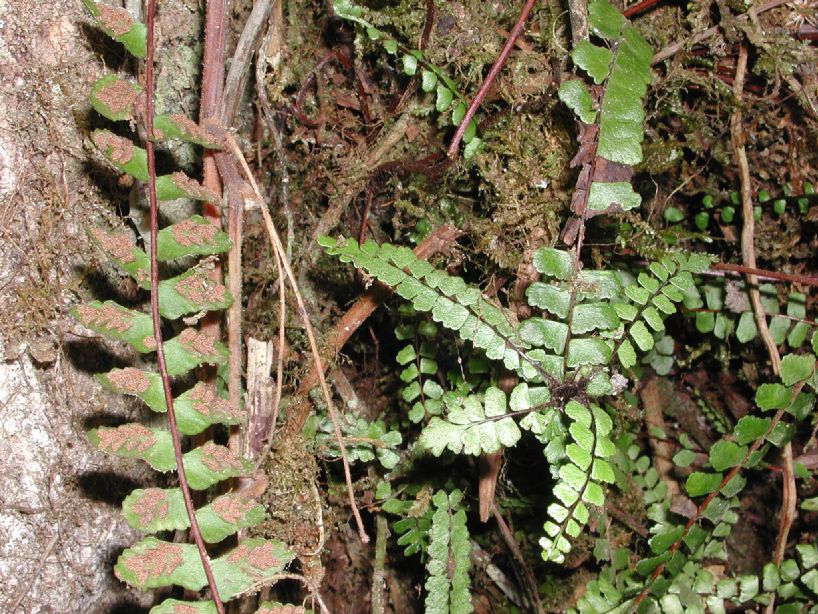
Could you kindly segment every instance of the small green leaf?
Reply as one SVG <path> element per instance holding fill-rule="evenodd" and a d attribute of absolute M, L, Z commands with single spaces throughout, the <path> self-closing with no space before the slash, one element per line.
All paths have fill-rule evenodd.
<path fill-rule="evenodd" d="M 694 472 L 688 476 L 685 485 L 685 489 L 690 497 L 696 497 L 708 494 L 719 489 L 723 477 L 721 473 L 715 473 Z"/>
<path fill-rule="evenodd" d="M 641 196 L 633 190 L 631 182 L 600 182 L 596 181 L 591 184 L 589 192 L 587 204 L 588 209 L 595 211 L 604 211 L 613 206 L 617 206 L 626 211 L 641 206 Z"/>
<path fill-rule="evenodd" d="M 586 40 L 581 40 L 574 47 L 571 53 L 571 58 L 576 65 L 584 70 L 591 76 L 596 84 L 600 84 L 607 78 L 612 60 L 613 55 L 608 49 L 594 45 Z"/>
<path fill-rule="evenodd" d="M 689 467 L 695 458 L 695 454 L 690 450 L 682 449 L 674 455 L 673 460 L 674 464 L 680 467 L 684 468 Z"/>
<path fill-rule="evenodd" d="M 533 264 L 539 273 L 562 280 L 569 280 L 573 278 L 574 272 L 573 259 L 572 254 L 568 252 L 546 247 L 541 247 L 535 253 L 533 259 Z"/>
<path fill-rule="evenodd" d="M 418 71 L 418 59 L 414 56 L 408 53 L 401 58 L 403 65 L 403 73 L 412 77 Z M 428 92 L 432 91 L 433 84 L 427 91 L 425 86 L 426 82 L 426 73 L 431 74 L 435 81 L 437 80 L 434 75 L 434 73 L 428 70 L 423 70 L 423 91 Z"/>
<path fill-rule="evenodd" d="M 654 536 L 648 541 L 652 552 L 657 555 L 661 554 L 667 550 L 671 546 L 675 543 L 680 540 L 684 532 L 684 526 L 677 526 L 669 531 Z"/>
<path fill-rule="evenodd" d="M 453 101 L 453 92 L 442 83 L 438 83 L 437 87 L 436 104 L 436 110 L 441 113 L 449 109 Z"/>
<path fill-rule="evenodd" d="M 765 383 L 758 387 L 756 391 L 755 401 L 758 407 L 763 410 L 782 409 L 790 405 L 791 401 L 791 390 L 782 384 L 774 383 Z"/>
<path fill-rule="evenodd" d="M 434 90 L 437 83 L 437 76 L 434 72 L 430 70 L 424 69 L 421 74 L 421 87 L 424 92 L 430 92 Z"/>
<path fill-rule="evenodd" d="M 769 418 L 761 418 L 753 416 L 744 416 L 739 420 L 734 429 L 734 434 L 739 445 L 744 445 L 752 442 L 763 436 L 767 431 L 771 422 Z"/>
<path fill-rule="evenodd" d="M 587 365 L 606 365 L 610 362 L 612 351 L 609 344 L 605 340 L 595 337 L 588 338 L 572 339 L 569 343 L 568 352 L 566 362 L 569 367 L 575 367 Z"/>
<path fill-rule="evenodd" d="M 748 311 L 741 314 L 736 330 L 736 338 L 742 343 L 746 343 L 755 338 L 759 334 L 753 313 Z"/>
<path fill-rule="evenodd" d="M 558 91 L 558 98 L 575 113 L 580 120 L 586 124 L 594 124 L 596 117 L 596 112 L 593 107 L 593 100 L 584 85 L 579 80 L 574 79 L 563 82 Z"/>
<path fill-rule="evenodd" d="M 725 440 L 720 440 L 713 445 L 709 454 L 710 465 L 717 471 L 721 471 L 739 465 L 743 460 L 747 450 L 745 446 L 740 446 L 733 442 Z"/>
<path fill-rule="evenodd" d="M 798 382 L 809 379 L 812 375 L 815 369 L 815 356 L 788 354 L 781 360 L 780 371 L 781 380 L 785 385 L 790 386 Z"/>
<path fill-rule="evenodd" d="M 568 335 L 568 327 L 565 323 L 546 320 L 539 318 L 531 318 L 521 323 L 518 334 L 521 340 L 536 347 L 545 347 L 553 351 L 558 354 L 562 354 Z"/>

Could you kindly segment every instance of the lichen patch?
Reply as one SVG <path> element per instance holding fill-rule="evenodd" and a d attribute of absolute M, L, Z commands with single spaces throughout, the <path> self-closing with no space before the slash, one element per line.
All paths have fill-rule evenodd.
<path fill-rule="evenodd" d="M 192 606 L 187 605 L 183 604 L 173 604 L 172 614 L 200 614 L 199 610 Z"/>
<path fill-rule="evenodd" d="M 140 93 L 138 88 L 134 88 L 131 84 L 122 79 L 116 79 L 101 88 L 96 94 L 97 100 L 108 108 L 113 114 L 118 115 L 125 113 L 131 114 L 136 100 Z"/>
<path fill-rule="evenodd" d="M 258 504 L 253 498 L 245 497 L 240 494 L 235 494 L 231 493 L 222 496 L 213 501 L 212 506 L 213 511 L 222 519 L 229 523 L 234 524 L 243 519 L 245 515 Z"/>
<path fill-rule="evenodd" d="M 191 197 L 199 200 L 218 201 L 218 197 L 213 192 L 206 188 L 197 181 L 189 177 L 184 172 L 175 172 L 171 174 L 171 181 L 181 190 Z"/>
<path fill-rule="evenodd" d="M 136 259 L 134 252 L 134 245 L 125 232 L 108 232 L 101 228 L 91 228 L 91 235 L 103 250 L 114 258 L 125 264 L 132 262 Z"/>
<path fill-rule="evenodd" d="M 99 441 L 98 449 L 103 450 L 109 450 L 115 452 L 123 449 L 129 452 L 142 452 L 154 445 L 156 441 L 156 437 L 155 433 L 143 425 L 134 423 L 112 428 L 101 427 L 97 432 L 97 436 Z"/>
<path fill-rule="evenodd" d="M 257 570 L 264 570 L 275 567 L 280 566 L 280 561 L 275 555 L 274 545 L 271 542 L 265 541 L 257 545 L 240 544 L 236 549 L 228 555 L 228 561 L 233 564 L 239 564 L 245 562 Z"/>
<path fill-rule="evenodd" d="M 140 498 L 131 507 L 132 511 L 137 515 L 140 525 L 144 527 L 159 519 L 164 519 L 169 512 L 169 506 L 168 495 L 165 490 L 158 488 L 150 488 L 145 490 Z"/>
<path fill-rule="evenodd" d="M 199 448 L 201 451 L 201 463 L 210 470 L 217 473 L 235 471 L 241 470 L 242 466 L 240 461 L 230 451 L 227 447 L 221 446 L 212 442 L 208 442 Z"/>
<path fill-rule="evenodd" d="M 108 131 L 98 131 L 93 134 L 93 143 L 114 163 L 121 166 L 129 162 L 133 155 L 134 145 L 129 139 L 116 135 Z"/>
<path fill-rule="evenodd" d="M 97 18 L 102 27 L 108 31 L 114 36 L 121 36 L 129 32 L 132 26 L 133 21 L 130 15 L 126 9 L 118 7 L 114 7 L 103 3 L 98 3 L 96 7 L 98 11 Z"/>
<path fill-rule="evenodd" d="M 221 417 L 236 418 L 242 417 L 245 412 L 241 411 L 234 411 L 228 399 L 220 397 L 217 393 L 215 385 L 203 382 L 199 382 L 186 394 L 192 403 L 193 408 L 198 412 L 208 417 L 213 418 Z"/>
<path fill-rule="evenodd" d="M 200 271 L 195 272 L 195 273 L 183 278 L 175 284 L 175 290 L 182 296 L 195 303 L 202 308 L 210 304 L 220 304 L 224 302 L 226 295 L 226 290 L 224 286 L 214 281 Z"/>
<path fill-rule="evenodd" d="M 128 330 L 130 326 L 127 315 L 111 305 L 102 305 L 98 307 L 83 304 L 76 308 L 77 314 L 82 321 L 89 326 L 95 326 L 114 331 L 121 334 Z"/>
<path fill-rule="evenodd" d="M 117 390 L 129 394 L 138 395 L 145 392 L 150 387 L 150 380 L 147 374 L 137 368 L 128 368 L 113 370 L 107 374 L 107 378 Z"/>
<path fill-rule="evenodd" d="M 171 234 L 176 242 L 185 247 L 206 245 L 213 242 L 218 230 L 214 225 L 206 222 L 202 223 L 198 223 L 190 219 L 187 219 L 171 227 Z"/>
<path fill-rule="evenodd" d="M 264 606 L 257 610 L 255 614 L 305 614 L 306 611 L 304 607 L 290 604 L 283 604 L 285 605 Z"/>
<path fill-rule="evenodd" d="M 183 348 L 205 357 L 211 357 L 217 354 L 214 338 L 193 328 L 186 328 L 179 336 L 179 341 Z"/>
<path fill-rule="evenodd" d="M 183 551 L 180 545 L 165 542 L 161 542 L 156 545 L 146 549 L 142 552 L 130 554 L 123 562 L 123 567 L 133 573 L 139 586 L 143 585 L 150 579 L 168 575 L 183 564 Z"/>

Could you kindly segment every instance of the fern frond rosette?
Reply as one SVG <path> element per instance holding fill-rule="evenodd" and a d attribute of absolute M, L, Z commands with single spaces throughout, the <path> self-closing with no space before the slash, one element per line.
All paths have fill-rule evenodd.
<path fill-rule="evenodd" d="M 417 258 L 408 248 L 341 240 L 321 239 L 329 253 L 354 264 L 379 281 L 390 286 L 417 311 L 430 313 L 433 319 L 485 352 L 486 358 L 503 361 L 504 367 L 516 370 L 522 381 L 508 395 L 494 385 L 479 393 L 445 392 L 437 396 L 442 402 L 441 415 L 431 415 L 418 440 L 419 447 L 439 457 L 444 451 L 473 455 L 488 454 L 517 444 L 524 430 L 529 430 L 545 444 L 548 461 L 559 466 L 559 478 L 542 541 L 544 559 L 560 563 L 570 548 L 569 538 L 577 536 L 589 517 L 588 505 L 604 505 L 604 486 L 614 481 L 614 474 L 608 459 L 615 453 L 609 436 L 612 422 L 604 410 L 587 400 L 608 395 L 627 380 L 612 368 L 615 361 L 626 371 L 637 364 L 637 352 L 648 353 L 665 332 L 664 319 L 672 314 L 694 283 L 694 276 L 706 270 L 712 261 L 708 255 L 673 252 L 650 264 L 635 277 L 606 270 L 577 270 L 574 253 L 544 246 L 534 253 L 533 264 L 542 277 L 527 288 L 528 303 L 542 314 L 517 323 L 508 312 L 484 299 L 479 290 Z M 408 403 L 421 393 L 414 346 L 406 346 L 397 358 L 406 367 L 400 376 L 410 384 L 403 392 Z"/>

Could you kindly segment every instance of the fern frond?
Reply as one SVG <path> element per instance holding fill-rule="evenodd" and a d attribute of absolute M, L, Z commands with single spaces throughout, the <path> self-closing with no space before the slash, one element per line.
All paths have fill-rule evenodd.
<path fill-rule="evenodd" d="M 425 601 L 425 613 L 430 614 L 449 614 L 453 612 L 468 614 L 473 611 L 470 595 L 470 582 L 468 573 L 470 562 L 469 558 L 470 544 L 465 512 L 459 505 L 462 499 L 462 494 L 458 489 L 448 493 L 440 489 L 431 499 L 435 509 L 429 534 L 430 541 L 427 550 L 429 557 L 427 568 L 429 575 L 425 584 L 427 595 Z"/>
<path fill-rule="evenodd" d="M 641 197 L 633 189 L 629 181 L 632 173 L 630 167 L 642 161 L 643 123 L 644 119 L 643 100 L 652 77 L 650 68 L 652 50 L 642 37 L 619 12 L 605 0 L 592 0 L 588 6 L 588 19 L 591 32 L 604 42 L 605 46 L 596 45 L 587 40 L 580 41 L 571 52 L 573 63 L 587 73 L 595 85 L 591 90 L 581 80 L 567 80 L 559 87 L 558 96 L 577 116 L 584 126 L 579 136 L 581 147 L 573 164 L 584 166 L 571 209 L 578 215 L 596 215 L 616 206 L 626 211 L 641 205 Z"/>
<path fill-rule="evenodd" d="M 546 535 L 539 540 L 543 550 L 542 555 L 545 560 L 561 563 L 571 548 L 568 537 L 576 538 L 589 518 L 588 504 L 600 507 L 604 505 L 604 488 L 602 484 L 615 482 L 613 468 L 608 460 L 615 452 L 615 448 L 608 436 L 612 427 L 612 421 L 603 409 L 593 404 L 588 408 L 575 401 L 570 401 L 565 407 L 565 414 L 570 421 L 568 428 L 572 441 L 566 448 L 567 461 L 559 469 L 559 479 L 554 488 L 554 494 L 558 500 L 549 506 L 547 512 L 551 519 L 543 525 Z"/>
<path fill-rule="evenodd" d="M 411 303 L 417 311 L 431 313 L 433 319 L 484 351 L 489 359 L 502 360 L 507 369 L 518 371 L 527 381 L 549 376 L 535 354 L 529 356 L 527 344 L 521 342 L 517 336 L 513 316 L 486 300 L 477 288 L 468 286 L 462 279 L 437 270 L 430 264 L 414 255 L 410 249 L 389 244 L 378 245 L 370 240 L 360 246 L 353 240 L 334 240 L 323 236 L 319 241 L 330 255 L 337 256 L 343 262 L 349 262 L 394 289 L 397 294 Z"/>
<path fill-rule="evenodd" d="M 148 537 L 122 552 L 114 569 L 118 578 L 141 590 L 174 585 L 181 586 L 189 590 L 197 591 L 208 585 L 196 545 L 173 543 Z M 258 538 L 249 538 L 240 542 L 238 546 L 212 562 L 212 569 L 220 595 L 227 599 L 251 590 L 282 572 L 293 557 L 281 541 Z"/>
<path fill-rule="evenodd" d="M 123 501 L 123 514 L 130 527 L 146 533 L 155 533 L 161 531 L 188 529 L 190 525 L 180 488 L 166 489 L 150 488 L 133 490 Z M 254 498 L 238 493 L 226 493 L 196 511 L 196 517 L 203 539 L 209 543 L 216 543 L 240 530 L 257 524 L 265 518 L 265 509 Z"/>

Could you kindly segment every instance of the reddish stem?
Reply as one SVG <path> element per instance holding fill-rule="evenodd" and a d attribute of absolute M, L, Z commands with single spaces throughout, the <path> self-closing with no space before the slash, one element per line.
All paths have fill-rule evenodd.
<path fill-rule="evenodd" d="M 642 1 L 628 7 L 623 11 L 623 16 L 629 18 L 634 15 L 645 11 L 662 1 L 660 0 L 642 0 Z"/>
<path fill-rule="evenodd" d="M 170 383 L 164 356 L 158 290 L 159 278 L 157 252 L 158 218 L 158 208 L 156 192 L 156 174 L 153 138 L 154 131 L 153 124 L 154 106 L 153 102 L 154 54 L 154 32 L 155 0 L 147 0 L 146 15 L 147 40 L 145 78 L 146 100 L 146 128 L 148 136 L 146 141 L 150 230 L 151 295 L 150 299 L 158 368 L 162 383 L 179 482 L 193 537 L 199 553 L 211 593 L 211 598 L 219 614 L 224 614 L 224 607 L 220 599 L 204 542 L 198 524 L 184 467 L 181 441 L 177 426 Z"/>
<path fill-rule="evenodd" d="M 468 108 L 448 148 L 447 155 L 450 159 L 455 159 L 459 145 L 468 126 L 493 83 L 502 69 L 510 53 L 521 33 L 536 0 L 527 0 L 501 51 Z"/>
<path fill-rule="evenodd" d="M 721 263 L 715 263 L 710 266 L 710 270 L 720 270 L 766 277 L 767 278 L 813 286 L 818 286 L 818 277 L 782 273 L 774 271 L 749 267 L 741 265 Z"/>

